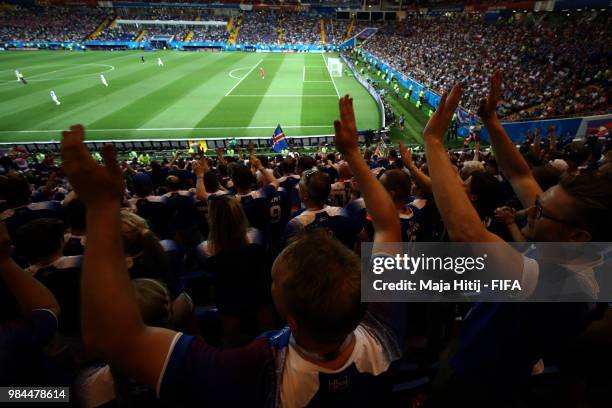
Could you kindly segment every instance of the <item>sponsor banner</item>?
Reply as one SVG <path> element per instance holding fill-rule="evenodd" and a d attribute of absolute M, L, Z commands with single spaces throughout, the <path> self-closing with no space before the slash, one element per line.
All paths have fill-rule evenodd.
<path fill-rule="evenodd" d="M 555 4 L 555 0 L 548 0 L 546 1 L 536 1 L 535 5 L 534 6 L 534 11 L 553 11 L 554 9 Z"/>

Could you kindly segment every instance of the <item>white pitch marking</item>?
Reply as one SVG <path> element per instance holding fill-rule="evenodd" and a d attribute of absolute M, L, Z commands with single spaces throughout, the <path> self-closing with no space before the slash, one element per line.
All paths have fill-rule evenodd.
<path fill-rule="evenodd" d="M 266 94 L 264 95 L 226 95 L 229 97 L 337 97 L 337 95 L 331 94 L 318 94 L 314 95 L 292 94 Z"/>
<path fill-rule="evenodd" d="M 334 79 L 329 72 L 327 61 L 324 56 L 325 55 L 321 54 L 322 57 L 324 62 L 327 69 L 328 75 L 329 75 L 332 82 L 336 91 L 337 97 L 340 98 L 340 94 L 336 85 Z"/>
<path fill-rule="evenodd" d="M 277 125 L 270 125 L 268 126 L 246 126 L 224 127 L 196 127 L 174 128 L 143 128 L 121 129 L 87 129 L 87 132 L 107 132 L 130 131 L 161 131 L 184 130 L 215 130 L 238 129 L 275 129 Z M 0 133 L 51 133 L 64 131 L 66 129 L 60 129 L 56 130 L 0 130 Z M 292 126 L 283 126 L 283 128 L 293 129 L 302 128 L 330 128 L 334 125 L 294 125 Z M 13 144 L 16 142 L 11 142 L 9 143 Z"/>
<path fill-rule="evenodd" d="M 242 77 L 237 77 L 233 75 L 234 72 L 246 69 L 248 69 L 251 67 L 242 67 L 240 68 L 236 68 L 229 72 L 229 76 L 235 79 L 236 79 L 240 80 L 244 78 Z"/>
<path fill-rule="evenodd" d="M 236 83 L 225 95 L 226 97 L 251 73 L 263 60 L 263 58 L 262 58 L 247 72 L 245 76 Z"/>

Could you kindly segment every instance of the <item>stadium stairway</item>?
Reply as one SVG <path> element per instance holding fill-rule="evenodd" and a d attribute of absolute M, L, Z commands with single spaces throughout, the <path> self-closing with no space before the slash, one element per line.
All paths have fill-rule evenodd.
<path fill-rule="evenodd" d="M 282 17 L 279 16 L 278 20 L 277 21 L 277 29 L 278 41 L 278 45 L 282 45 L 283 37 L 283 26 L 282 28 L 283 21 Z"/>
<path fill-rule="evenodd" d="M 325 22 L 324 18 L 321 17 L 319 21 L 321 38 L 321 42 L 324 47 L 326 44 L 326 37 L 325 26 Z"/>
<path fill-rule="evenodd" d="M 227 43 L 230 44 L 236 44 L 241 24 L 242 18 L 240 15 L 236 20 L 235 25 L 231 32 L 230 33 Z"/>
<path fill-rule="evenodd" d="M 348 40 L 350 38 L 354 28 L 355 24 L 355 16 L 352 16 L 347 27 L 347 29 L 343 39 L 343 42 Z"/>
<path fill-rule="evenodd" d="M 185 44 L 189 43 L 193 37 L 194 35 L 193 29 L 192 31 L 191 29 L 185 38 L 183 42 Z M 201 20 L 200 16 L 197 16 L 195 19 L 195 21 L 199 21 Z"/>
<path fill-rule="evenodd" d="M 134 40 L 136 42 L 140 42 L 144 37 L 146 33 L 145 29 L 144 31 L 143 29 L 136 37 Z"/>
<path fill-rule="evenodd" d="M 91 41 L 98 37 L 102 32 L 113 24 L 114 24 L 117 18 L 118 17 L 108 17 L 103 20 L 95 30 L 91 33 L 89 35 L 86 39 L 86 41 Z"/>

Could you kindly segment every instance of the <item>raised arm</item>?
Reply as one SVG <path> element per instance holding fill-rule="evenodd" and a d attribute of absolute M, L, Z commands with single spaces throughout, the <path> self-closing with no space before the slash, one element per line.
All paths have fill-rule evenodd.
<path fill-rule="evenodd" d="M 166 357 L 176 333 L 166 329 L 150 328 L 144 325 L 135 298 L 123 252 L 119 213 L 123 186 L 120 169 L 117 163 L 116 152 L 111 145 L 105 145 L 103 150 L 104 166 L 95 164 L 83 142 L 84 130 L 80 124 L 63 133 L 62 154 L 64 169 L 74 189 L 87 208 L 87 242 L 81 279 L 82 333 L 86 347 L 129 376 L 155 389 L 162 371 Z"/>
<path fill-rule="evenodd" d="M 496 108 L 501 96 L 502 84 L 502 75 L 501 71 L 497 71 L 491 78 L 491 88 L 487 98 L 483 98 L 480 102 L 478 113 L 489 133 L 490 141 L 495 151 L 498 164 L 505 177 L 510 183 L 524 207 L 528 207 L 533 205 L 537 195 L 541 193 L 542 191 L 532 174 L 527 163 L 516 148 L 502 126 L 496 114 Z"/>
<path fill-rule="evenodd" d="M 30 274 L 25 272 L 22 268 L 17 265 L 11 257 L 11 240 L 5 227 L 4 223 L 0 223 L 0 279 L 4 280 L 7 286 L 17 301 L 20 312 L 24 318 L 29 318 L 33 310 L 40 309 L 46 309 L 51 311 L 55 316 L 59 316 L 60 308 L 53 294 L 41 283 Z"/>
<path fill-rule="evenodd" d="M 533 144 L 533 151 L 537 158 L 540 159 L 541 155 L 541 147 L 539 137 L 539 130 L 537 127 L 534 131 Z"/>
<path fill-rule="evenodd" d="M 424 194 L 432 194 L 432 189 L 431 180 L 429 176 L 422 172 L 414 163 L 412 159 L 412 151 L 406 148 L 404 144 L 400 142 L 400 153 L 404 164 L 408 169 L 414 181 Z"/>
<path fill-rule="evenodd" d="M 349 165 L 358 184 L 369 213 L 372 217 L 375 230 L 374 243 L 394 242 L 401 242 L 400 224 L 395 207 L 388 193 L 372 173 L 362 157 L 358 145 L 358 137 L 353 107 L 352 99 L 347 95 L 339 100 L 340 114 L 340 120 L 334 121 L 336 144 L 337 148 Z"/>
<path fill-rule="evenodd" d="M 461 242 L 488 243 L 505 243 L 502 239 L 496 235 L 489 232 L 482 223 L 478 214 L 469 199 L 463 186 L 457 177 L 444 146 L 443 137 L 462 96 L 463 90 L 461 83 L 457 83 L 453 88 L 450 94 L 444 93 L 436 110 L 430 119 L 424 131 L 424 137 L 425 147 L 435 202 L 451 240 Z M 515 251 L 507 245 L 500 245 L 497 251 L 490 251 L 495 260 L 499 262 L 503 260 L 511 265 L 517 265 L 517 269 L 511 271 L 513 276 L 507 277 L 520 279 L 522 275 L 522 267 L 521 254 Z"/>
<path fill-rule="evenodd" d="M 272 173 L 267 171 L 267 169 L 263 166 L 261 162 L 255 155 L 251 153 L 249 159 L 251 167 L 260 172 L 265 181 L 264 185 L 270 184 L 278 188 L 278 182 Z"/>
<path fill-rule="evenodd" d="M 551 125 L 548 129 L 548 131 L 549 149 L 554 152 L 558 151 L 557 150 L 557 140 L 556 129 L 554 125 Z"/>
<path fill-rule="evenodd" d="M 204 176 L 208 169 L 208 163 L 207 158 L 203 157 L 198 161 L 192 161 L 192 169 L 196 176 L 196 196 L 198 200 L 204 201 L 208 200 L 209 195 L 205 188 L 204 181 Z"/>
<path fill-rule="evenodd" d="M 180 154 L 180 151 L 176 151 L 171 160 L 167 165 L 168 168 L 172 169 L 173 166 L 177 160 Z"/>

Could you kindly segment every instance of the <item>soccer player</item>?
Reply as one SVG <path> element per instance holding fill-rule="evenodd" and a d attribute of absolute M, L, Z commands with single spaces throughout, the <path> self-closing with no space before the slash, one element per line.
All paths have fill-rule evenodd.
<path fill-rule="evenodd" d="M 144 63 L 145 61 L 144 56 L 141 56 L 141 62 Z"/>
<path fill-rule="evenodd" d="M 161 58 L 158 58 L 157 61 L 157 65 L 160 66 L 164 66 L 163 62 L 162 62 Z"/>
<path fill-rule="evenodd" d="M 260 70 L 260 75 L 262 79 L 265 79 L 265 72 L 263 67 L 261 67 Z"/>
<path fill-rule="evenodd" d="M 106 79 L 103 74 L 100 74 L 100 79 L 102 83 L 105 87 L 108 87 L 109 86 Z"/>
<path fill-rule="evenodd" d="M 27 84 L 27 82 L 24 77 L 22 73 L 18 70 L 15 70 L 16 78 L 17 76 L 17 81 L 21 81 L 23 84 Z"/>
<path fill-rule="evenodd" d="M 58 99 L 54 91 L 52 90 L 51 89 L 50 94 L 51 98 L 55 104 L 59 106 L 61 103 Z"/>
<path fill-rule="evenodd" d="M 402 114 L 401 113 L 399 120 L 400 130 L 403 131 L 404 131 L 405 125 L 405 116 Z"/>

